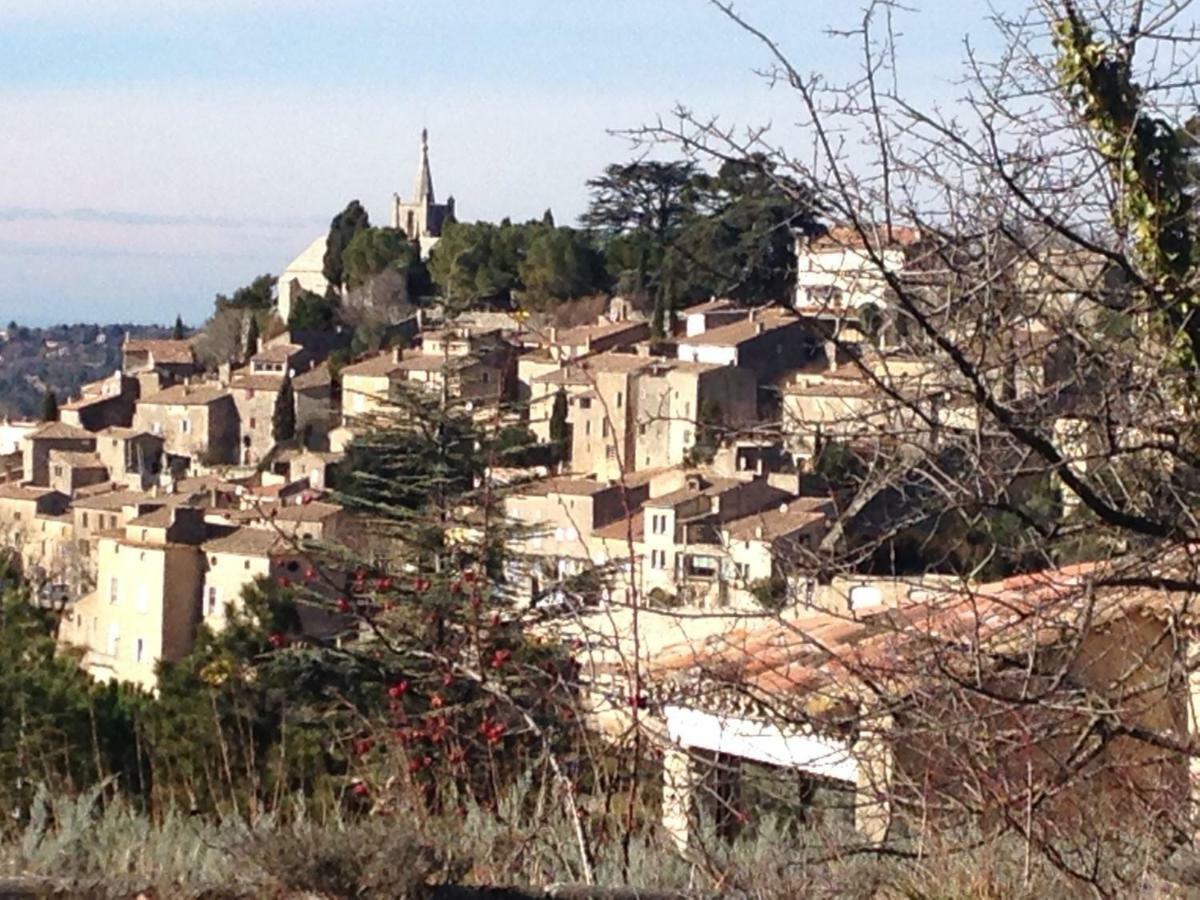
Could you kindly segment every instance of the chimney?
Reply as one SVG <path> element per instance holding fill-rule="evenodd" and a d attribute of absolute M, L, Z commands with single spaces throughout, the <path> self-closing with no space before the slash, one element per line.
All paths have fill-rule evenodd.
<path fill-rule="evenodd" d="M 551 326 L 548 330 L 549 343 L 553 344 L 557 344 L 558 330 L 555 326 Z"/>
<path fill-rule="evenodd" d="M 762 540 L 764 533 L 764 531 L 761 525 L 756 525 L 754 533 L 756 538 Z"/>
<path fill-rule="evenodd" d="M 401 362 L 403 358 L 403 349 L 399 346 L 395 346 L 397 347 L 392 348 L 392 352 L 393 362 L 397 363 L 397 364 Z"/>
<path fill-rule="evenodd" d="M 752 308 L 749 312 L 748 319 L 751 323 L 757 322 L 758 316 L 758 308 Z"/>
<path fill-rule="evenodd" d="M 754 322 L 754 334 L 759 335 L 763 334 L 765 330 L 765 325 L 761 322 Z"/>

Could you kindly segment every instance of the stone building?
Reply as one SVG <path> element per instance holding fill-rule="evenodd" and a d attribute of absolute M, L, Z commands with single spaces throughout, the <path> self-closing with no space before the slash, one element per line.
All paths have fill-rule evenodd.
<path fill-rule="evenodd" d="M 29 484 L 44 487 L 49 486 L 50 470 L 50 455 L 52 451 L 66 451 L 86 453 L 94 452 L 96 448 L 96 435 L 76 426 L 61 422 L 50 422 L 43 425 L 25 435 L 22 442 L 24 481 Z"/>
<path fill-rule="evenodd" d="M 238 411 L 229 390 L 210 384 L 196 385 L 180 384 L 140 399 L 135 413 L 134 428 L 163 438 L 166 453 L 208 464 L 232 464 L 238 461 L 239 428 Z"/>
<path fill-rule="evenodd" d="M 96 434 L 96 451 L 107 470 L 110 480 L 121 487 L 146 490 L 156 483 L 163 469 L 164 438 L 135 428 L 109 427 Z"/>
<path fill-rule="evenodd" d="M 633 354 L 607 353 L 578 359 L 567 366 L 533 379 L 533 388 L 543 412 L 560 388 L 568 394 L 568 421 L 571 427 L 570 471 L 612 478 L 628 472 L 681 465 L 697 445 L 701 424 L 727 433 L 755 422 L 757 415 L 756 383 L 752 371 L 734 366 L 684 362 Z"/>
<path fill-rule="evenodd" d="M 49 487 L 72 498 L 83 488 L 106 483 L 109 479 L 109 472 L 104 463 L 96 452 L 85 452 L 65 450 L 51 450 L 49 456 Z"/>
<path fill-rule="evenodd" d="M 160 660 L 177 660 L 191 650 L 199 618 L 205 559 L 201 546 L 207 534 L 202 510 L 190 507 L 163 506 L 129 520 L 121 530 L 103 533 L 98 540 L 98 588 L 75 603 L 64 616 L 59 631 L 59 643 L 85 649 L 82 666 L 96 680 L 127 682 L 152 691 L 157 683 L 156 667 Z"/>
<path fill-rule="evenodd" d="M 788 311 L 772 308 L 748 310 L 746 317 L 696 334 L 679 337 L 677 345 L 678 358 L 684 361 L 743 367 L 754 372 L 760 382 L 767 382 L 783 372 L 797 368 L 818 357 L 824 347 L 824 339 L 814 320 L 802 318 Z"/>
<path fill-rule="evenodd" d="M 117 372 L 108 378 L 83 386 L 80 396 L 65 403 L 60 410 L 60 421 L 91 431 L 99 431 L 108 427 L 126 427 L 131 424 L 139 392 L 138 380 L 122 372 Z"/>

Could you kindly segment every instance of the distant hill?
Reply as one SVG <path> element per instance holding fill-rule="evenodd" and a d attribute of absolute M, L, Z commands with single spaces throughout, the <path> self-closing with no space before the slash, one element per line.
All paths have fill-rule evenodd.
<path fill-rule="evenodd" d="M 0 329 L 0 415 L 13 419 L 38 417 L 41 413 L 44 395 L 48 389 L 53 389 L 61 403 L 77 394 L 82 384 L 102 378 L 118 369 L 121 363 L 121 346 L 127 333 L 136 338 L 170 337 L 171 328 L 122 324 L 99 325 L 89 324 L 60 325 L 43 328 L 24 327 L 11 322 L 6 328 Z"/>

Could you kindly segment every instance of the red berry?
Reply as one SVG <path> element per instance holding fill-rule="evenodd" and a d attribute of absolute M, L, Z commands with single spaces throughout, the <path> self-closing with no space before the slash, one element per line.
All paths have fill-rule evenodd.
<path fill-rule="evenodd" d="M 347 598 L 342 597 L 337 600 L 337 607 L 340 612 L 347 613 L 351 611 L 351 605 Z"/>
<path fill-rule="evenodd" d="M 377 590 L 382 591 L 391 590 L 392 582 L 390 578 L 380 578 L 377 582 Z"/>
<path fill-rule="evenodd" d="M 461 583 L 456 581 L 450 585 L 450 592 L 456 594 L 461 593 L 462 589 Z"/>
<path fill-rule="evenodd" d="M 316 571 L 312 568 L 307 568 L 305 571 L 305 577 L 307 580 L 311 580 L 315 579 L 317 575 Z"/>
<path fill-rule="evenodd" d="M 491 663 L 492 668 L 501 668 L 511 657 L 511 651 L 506 649 L 495 650 Z"/>
<path fill-rule="evenodd" d="M 269 635 L 268 640 L 271 645 L 276 648 L 282 648 L 286 643 L 285 637 L 279 633 L 273 633 Z"/>
<path fill-rule="evenodd" d="M 462 576 L 464 581 L 468 583 L 474 582 L 476 576 L 474 572 L 470 571 L 465 571 Z"/>
<path fill-rule="evenodd" d="M 277 580 L 278 587 L 285 589 L 289 587 L 290 583 L 289 579 L 281 575 Z"/>
<path fill-rule="evenodd" d="M 356 781 L 352 787 L 352 792 L 357 796 L 364 797 L 369 794 L 369 787 L 364 781 Z"/>
<path fill-rule="evenodd" d="M 388 696 L 394 699 L 401 697 L 408 691 L 409 685 L 408 680 L 401 680 L 388 688 Z"/>
<path fill-rule="evenodd" d="M 354 748 L 355 755 L 363 755 L 371 750 L 374 743 L 372 739 L 368 738 L 363 738 L 356 741 Z"/>
<path fill-rule="evenodd" d="M 440 694 L 434 693 L 430 699 L 430 705 L 434 708 L 440 708 L 444 705 L 444 701 Z"/>
<path fill-rule="evenodd" d="M 494 612 L 491 617 L 491 626 L 495 627 L 500 625 L 501 619 L 499 612 Z"/>

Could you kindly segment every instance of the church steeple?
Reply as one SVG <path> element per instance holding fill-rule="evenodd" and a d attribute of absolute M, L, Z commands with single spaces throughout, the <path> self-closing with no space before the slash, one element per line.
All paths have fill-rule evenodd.
<path fill-rule="evenodd" d="M 423 128 L 421 136 L 421 146 L 419 166 L 415 184 L 412 203 L 431 205 L 435 204 L 434 188 L 430 168 L 428 153 L 428 130 Z"/>

